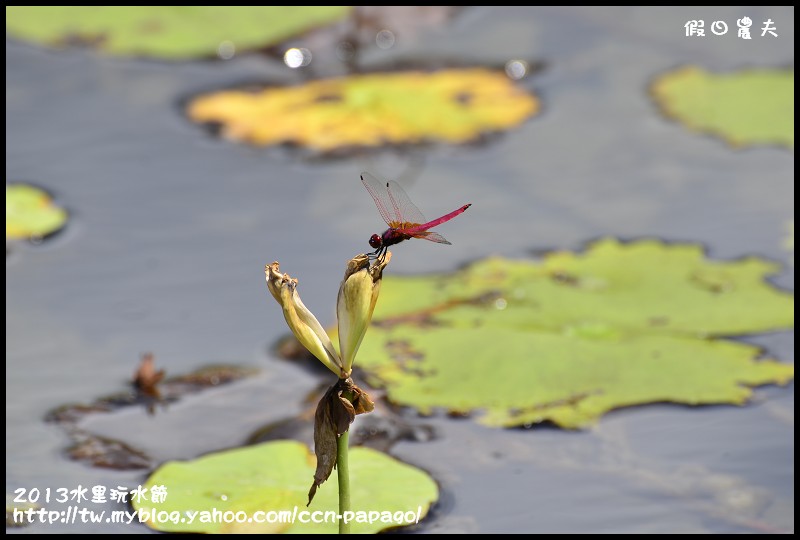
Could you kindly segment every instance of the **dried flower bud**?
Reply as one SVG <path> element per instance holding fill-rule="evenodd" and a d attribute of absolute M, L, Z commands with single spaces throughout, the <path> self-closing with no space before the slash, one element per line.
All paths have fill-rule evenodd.
<path fill-rule="evenodd" d="M 364 254 L 356 256 L 348 262 L 344 278 L 340 286 L 337 301 L 337 308 L 338 330 L 342 364 L 345 376 L 349 376 L 352 370 L 352 365 L 357 351 L 370 324 L 379 293 L 383 270 L 391 258 L 391 252 L 387 251 L 384 256 L 378 258 L 371 266 L 368 256 Z"/>
<path fill-rule="evenodd" d="M 285 320 L 296 337 L 306 348 L 337 376 L 341 377 L 344 372 L 340 358 L 329 337 L 320 323 L 301 301 L 297 289 L 297 279 L 293 279 L 287 274 L 280 273 L 278 261 L 265 266 L 266 281 L 269 291 L 282 307 Z"/>

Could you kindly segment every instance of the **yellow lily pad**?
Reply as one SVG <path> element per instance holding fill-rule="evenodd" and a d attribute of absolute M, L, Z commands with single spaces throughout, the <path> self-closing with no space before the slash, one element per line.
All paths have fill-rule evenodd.
<path fill-rule="evenodd" d="M 394 277 L 385 274 L 371 329 L 367 332 L 355 363 L 371 385 L 385 387 L 390 401 L 428 413 L 437 408 L 463 414 L 478 413 L 481 423 L 498 426 L 515 426 L 548 421 L 569 429 L 590 425 L 609 410 L 661 401 L 689 404 L 744 404 L 756 385 L 785 384 L 793 378 L 793 365 L 762 357 L 758 348 L 723 337 L 793 328 L 794 296 L 765 282 L 764 277 L 779 270 L 777 265 L 753 257 L 729 262 L 707 260 L 699 245 L 667 244 L 650 239 L 626 244 L 607 238 L 592 245 L 585 253 L 553 252 L 540 261 L 488 258 L 451 274 L 417 277 Z"/>
<path fill-rule="evenodd" d="M 688 66 L 662 75 L 652 84 L 651 91 L 654 99 L 666 115 L 680 122 L 693 131 L 707 133 L 720 137 L 733 147 L 767 144 L 793 147 L 794 135 L 794 69 L 751 69 L 729 73 L 715 74 L 694 66 Z"/>
<path fill-rule="evenodd" d="M 6 494 L 6 528 L 18 528 L 25 527 L 37 522 L 38 515 L 36 514 L 41 508 L 39 505 L 28 502 L 16 502 L 18 495 Z M 29 516 L 27 513 L 29 510 L 33 513 Z"/>
<path fill-rule="evenodd" d="M 6 26 L 8 35 L 49 46 L 62 46 L 72 44 L 91 44 L 110 54 L 121 55 L 139 55 L 170 59 L 215 56 L 221 44 L 227 42 L 238 51 L 270 47 L 313 28 L 345 18 L 352 8 L 345 6 L 6 6 Z"/>
<path fill-rule="evenodd" d="M 6 238 L 14 240 L 21 239 L 42 238 L 57 231 L 63 227 L 68 217 L 66 210 L 54 204 L 49 194 L 38 188 L 24 184 L 14 184 L 6 186 Z"/>
<path fill-rule="evenodd" d="M 223 137 L 260 146 L 293 143 L 324 153 L 350 147 L 373 147 L 389 144 L 418 144 L 431 141 L 464 143 L 478 139 L 483 133 L 511 129 L 536 114 L 540 107 L 538 99 L 512 82 L 503 72 L 481 68 L 449 69 L 434 72 L 411 71 L 392 73 L 378 73 L 320 80 L 293 87 L 271 87 L 258 91 L 226 90 L 196 97 L 187 105 L 187 115 L 195 122 L 221 125 Z"/>
<path fill-rule="evenodd" d="M 134 508 L 145 516 L 144 522 L 151 528 L 165 532 L 242 533 L 337 533 L 339 523 L 330 516 L 338 514 L 338 478 L 335 473 L 318 491 L 310 507 L 306 507 L 309 483 L 314 474 L 315 458 L 306 445 L 296 441 L 282 440 L 211 454 L 188 462 L 167 462 L 156 470 L 143 486 L 147 491 L 142 499 L 132 501 Z M 351 533 L 375 533 L 385 529 L 413 524 L 425 516 L 438 497 L 438 486 L 426 473 L 378 451 L 362 447 L 351 448 L 349 455 L 351 495 Z M 153 493 L 164 493 L 163 501 L 154 502 Z"/>

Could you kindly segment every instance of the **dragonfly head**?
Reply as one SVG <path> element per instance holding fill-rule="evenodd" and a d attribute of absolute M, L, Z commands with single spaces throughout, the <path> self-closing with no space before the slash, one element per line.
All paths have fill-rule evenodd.
<path fill-rule="evenodd" d="M 369 243 L 372 248 L 379 249 L 383 244 L 382 238 L 378 234 L 374 234 L 369 238 Z"/>

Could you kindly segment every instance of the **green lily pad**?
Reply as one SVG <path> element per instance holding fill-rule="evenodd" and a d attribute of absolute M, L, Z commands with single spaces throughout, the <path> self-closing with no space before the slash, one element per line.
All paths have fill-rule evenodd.
<path fill-rule="evenodd" d="M 54 204 L 49 194 L 38 188 L 23 184 L 14 184 L 6 186 L 6 238 L 14 240 L 19 239 L 42 238 L 59 230 L 65 225 L 68 216 L 66 210 Z"/>
<path fill-rule="evenodd" d="M 355 362 L 371 385 L 385 386 L 389 400 L 427 413 L 438 407 L 460 413 L 483 412 L 479 419 L 487 425 L 514 426 L 549 421 L 566 428 L 586 427 L 608 411 L 622 407 L 658 402 L 697 404 L 745 403 L 754 385 L 785 384 L 793 377 L 793 365 L 761 358 L 759 349 L 721 337 L 792 328 L 794 311 L 793 296 L 766 283 L 763 278 L 779 269 L 778 265 L 754 258 L 723 262 L 706 259 L 701 247 L 647 240 L 624 244 L 610 238 L 592 244 L 585 253 L 551 252 L 541 262 L 498 258 L 483 259 L 453 274 L 418 277 L 385 277 L 371 327 L 367 333 Z"/>
<path fill-rule="evenodd" d="M 723 74 L 715 74 L 693 66 L 688 66 L 662 75 L 652 85 L 651 92 L 656 102 L 666 115 L 684 124 L 692 131 L 709 133 L 720 137 L 734 147 L 764 144 L 772 144 L 793 147 L 794 135 L 794 70 L 753 69 Z"/>
<path fill-rule="evenodd" d="M 292 533 L 338 533 L 338 521 L 315 523 L 306 514 L 307 523 L 302 523 L 301 511 L 315 512 L 321 522 L 324 512 L 338 513 L 338 479 L 336 473 L 319 489 L 310 507 L 306 507 L 309 486 L 315 470 L 315 458 L 306 445 L 295 441 L 283 440 L 208 455 L 189 462 L 168 462 L 154 472 L 143 487 L 148 490 L 146 500 L 133 501 L 135 510 L 148 512 L 146 523 L 149 527 L 166 532 L 247 533 L 285 532 Z M 349 455 L 352 511 L 356 513 L 351 523 L 352 533 L 375 533 L 385 529 L 414 523 L 418 516 L 423 518 L 438 497 L 438 488 L 435 482 L 422 471 L 374 450 L 359 447 L 351 449 Z M 167 496 L 162 503 L 153 503 L 150 497 L 155 486 L 164 486 Z M 264 514 L 271 511 L 292 513 L 297 512 L 294 522 L 280 522 L 277 516 Z M 240 511 L 243 522 L 225 522 L 224 516 L 213 518 L 214 509 L 232 516 Z M 368 523 L 370 511 L 380 512 Z M 177 523 L 167 520 L 172 515 Z M 270 519 L 275 522 L 256 523 Z M 397 512 L 410 515 L 400 517 Z"/>
<path fill-rule="evenodd" d="M 340 20 L 348 15 L 352 8 L 345 6 L 6 6 L 7 35 L 49 46 L 61 46 L 78 43 L 94 45 L 112 55 L 141 55 L 167 59 L 215 56 L 221 43 L 230 42 L 239 51 L 269 47 L 316 27 Z"/>
<path fill-rule="evenodd" d="M 260 91 L 227 90 L 197 97 L 188 104 L 187 115 L 196 122 L 221 125 L 223 137 L 260 146 L 293 143 L 322 153 L 355 147 L 373 147 L 388 144 L 418 144 L 431 141 L 462 143 L 476 140 L 486 132 L 497 132 L 517 126 L 538 112 L 540 105 L 535 97 L 515 84 L 501 71 L 480 68 L 443 70 L 431 73 L 418 71 L 379 73 L 313 81 L 299 86 L 266 88 Z"/>

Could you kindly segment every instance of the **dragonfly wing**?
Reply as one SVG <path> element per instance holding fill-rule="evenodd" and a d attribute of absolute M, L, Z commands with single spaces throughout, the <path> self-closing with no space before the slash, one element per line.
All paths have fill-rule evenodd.
<path fill-rule="evenodd" d="M 392 205 L 399 218 L 398 221 L 408 223 L 423 224 L 427 221 L 422 213 L 411 200 L 403 188 L 395 181 L 390 180 L 386 183 L 389 197 Z"/>
<path fill-rule="evenodd" d="M 420 238 L 439 243 L 444 244 L 452 244 L 447 240 L 440 234 L 435 232 L 429 231 L 423 231 L 418 233 L 414 233 L 413 236 L 415 238 Z"/>
<path fill-rule="evenodd" d="M 382 217 L 387 224 L 391 226 L 392 223 L 402 221 L 396 214 L 393 203 L 390 198 L 386 186 L 386 182 L 381 182 L 368 172 L 361 172 L 361 178 L 362 182 L 373 199 Z"/>

